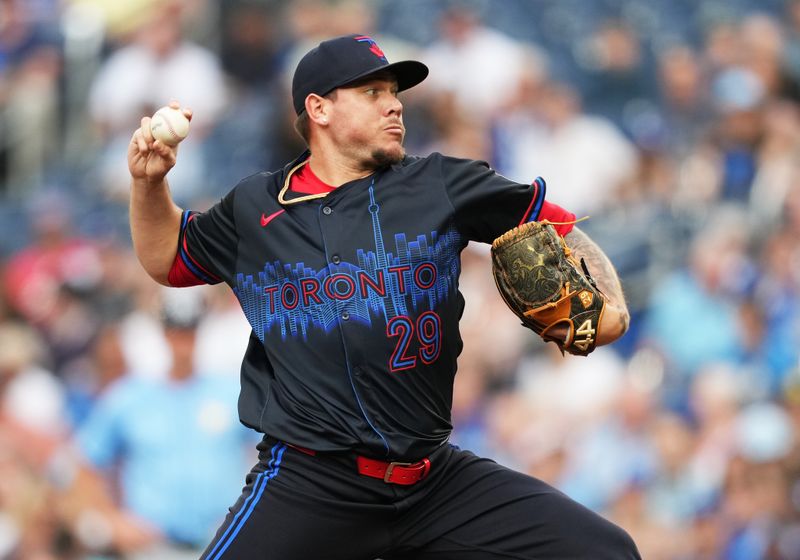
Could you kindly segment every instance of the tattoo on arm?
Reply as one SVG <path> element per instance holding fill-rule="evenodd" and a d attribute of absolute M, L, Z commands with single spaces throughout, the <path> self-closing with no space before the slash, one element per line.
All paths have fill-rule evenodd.
<path fill-rule="evenodd" d="M 621 326 L 623 331 L 627 330 L 629 319 L 621 283 L 615 269 L 609 259 L 596 243 L 578 228 L 574 227 L 565 237 L 565 241 L 572 251 L 577 260 L 583 258 L 588 269 L 599 289 L 605 296 L 607 303 L 625 311 L 620 317 Z"/>

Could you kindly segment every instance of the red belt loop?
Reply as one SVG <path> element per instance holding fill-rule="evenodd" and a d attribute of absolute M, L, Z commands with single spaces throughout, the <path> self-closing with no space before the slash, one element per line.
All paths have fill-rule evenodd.
<path fill-rule="evenodd" d="M 415 463 L 391 462 L 384 461 L 358 456 L 357 461 L 358 472 L 363 475 L 381 479 L 385 482 L 401 485 L 412 485 L 424 479 L 428 474 L 431 467 L 431 463 L 429 459 L 425 458 Z"/>

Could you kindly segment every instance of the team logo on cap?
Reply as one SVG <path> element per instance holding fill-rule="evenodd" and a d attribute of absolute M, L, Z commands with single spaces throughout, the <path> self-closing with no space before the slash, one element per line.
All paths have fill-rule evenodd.
<path fill-rule="evenodd" d="M 381 49 L 377 44 L 371 37 L 367 36 L 358 36 L 354 38 L 354 39 L 360 42 L 367 43 L 369 44 L 369 50 L 376 56 L 382 59 L 383 61 L 388 62 L 385 55 Z"/>

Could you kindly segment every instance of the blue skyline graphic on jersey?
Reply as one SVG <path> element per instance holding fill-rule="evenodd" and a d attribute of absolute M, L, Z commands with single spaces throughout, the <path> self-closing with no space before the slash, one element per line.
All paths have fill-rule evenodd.
<path fill-rule="evenodd" d="M 346 312 L 350 321 L 356 321 L 371 326 L 377 318 L 384 324 L 394 317 L 422 309 L 433 310 L 455 292 L 460 265 L 461 237 L 453 226 L 441 233 L 435 231 L 409 241 L 404 233 L 394 235 L 394 252 L 386 252 L 379 217 L 380 207 L 375 200 L 373 186 L 369 187 L 370 203 L 367 209 L 371 216 L 375 250 L 357 249 L 356 263 L 342 262 L 316 270 L 301 262 L 289 264 L 278 261 L 267 263 L 257 276 L 237 274 L 235 292 L 255 333 L 263 343 L 266 333 L 278 328 L 282 338 L 301 336 L 305 338 L 312 327 L 328 332 L 336 326 L 340 317 Z"/>

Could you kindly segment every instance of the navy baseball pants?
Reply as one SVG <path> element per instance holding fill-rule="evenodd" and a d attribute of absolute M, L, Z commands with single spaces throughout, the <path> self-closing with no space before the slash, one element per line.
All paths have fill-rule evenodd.
<path fill-rule="evenodd" d="M 259 462 L 247 477 L 245 489 L 201 559 L 206 560 L 254 559 L 265 560 L 421 560 L 565 559 L 620 560 L 641 558 L 633 541 L 622 529 L 575 502 L 548 484 L 447 444 L 430 455 L 431 468 L 427 477 L 411 486 L 400 486 L 357 474 L 354 457 L 336 454 L 309 455 L 267 436 L 259 445 Z"/>

